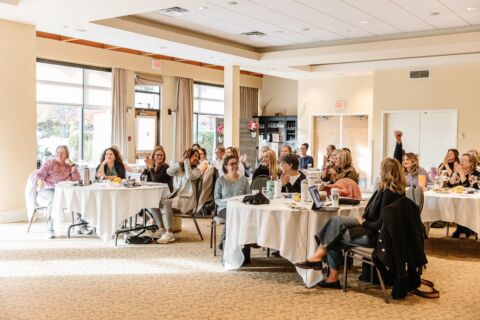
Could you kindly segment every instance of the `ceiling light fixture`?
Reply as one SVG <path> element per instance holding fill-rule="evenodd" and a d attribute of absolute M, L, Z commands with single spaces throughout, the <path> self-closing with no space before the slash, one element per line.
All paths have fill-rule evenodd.
<path fill-rule="evenodd" d="M 197 8 L 197 9 L 201 11 L 205 11 L 209 9 L 208 8 L 207 6 L 201 6 Z"/>
<path fill-rule="evenodd" d="M 274 31 L 274 34 L 284 34 L 284 31 L 278 30 L 279 31 Z"/>
<path fill-rule="evenodd" d="M 236 5 L 239 3 L 235 1 L 229 1 L 228 4 L 231 5 Z"/>
<path fill-rule="evenodd" d="M 86 29 L 82 29 L 80 28 L 75 30 L 78 32 L 87 32 L 87 30 Z"/>
<path fill-rule="evenodd" d="M 158 48 L 162 50 L 166 49 L 169 47 L 163 46 L 159 46 Z"/>
<path fill-rule="evenodd" d="M 249 32 L 241 33 L 240 36 L 248 38 L 253 39 L 264 37 L 266 36 L 266 34 L 262 32 L 258 31 L 251 31 L 253 32 Z"/>
<path fill-rule="evenodd" d="M 66 25 L 61 26 L 64 28 L 68 28 L 68 26 Z"/>
<path fill-rule="evenodd" d="M 362 24 L 369 24 L 369 21 L 365 20 L 363 20 L 358 23 Z"/>
<path fill-rule="evenodd" d="M 312 29 L 308 28 L 303 28 L 302 31 L 309 31 Z"/>
<path fill-rule="evenodd" d="M 430 16 L 436 16 L 440 15 L 440 12 L 432 12 L 431 11 Z"/>
<path fill-rule="evenodd" d="M 466 10 L 472 12 L 470 11 L 475 11 L 478 9 L 475 7 L 470 7 L 466 8 Z"/>
<path fill-rule="evenodd" d="M 180 7 L 176 6 L 178 7 L 172 7 L 156 11 L 156 13 L 157 13 L 168 16 L 175 17 L 183 16 L 188 14 L 191 13 L 190 11 L 184 8 Z"/>

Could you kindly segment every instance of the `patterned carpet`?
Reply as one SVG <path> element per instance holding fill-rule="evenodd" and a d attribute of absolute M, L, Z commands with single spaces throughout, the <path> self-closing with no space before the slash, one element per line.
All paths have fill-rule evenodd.
<path fill-rule="evenodd" d="M 112 247 L 95 238 L 81 237 L 66 239 L 46 240 L 45 223 L 35 223 L 29 235 L 25 233 L 27 225 L 22 223 L 0 225 L 0 319 L 243 319 L 413 319 L 480 319 L 480 291 L 476 287 L 480 280 L 480 243 L 473 240 L 460 240 L 444 239 L 444 230 L 432 230 L 434 237 L 426 243 L 429 261 L 424 277 L 433 281 L 441 293 L 440 299 L 425 299 L 414 296 L 385 305 L 380 291 L 374 286 L 366 286 L 353 280 L 358 274 L 352 273 L 349 292 L 316 288 L 306 289 L 291 264 L 281 258 L 266 258 L 265 252 L 260 249 L 252 250 L 252 265 L 235 272 L 224 272 L 219 257 L 214 257 L 207 241 L 199 241 L 190 221 L 186 221 L 176 243 L 165 245 L 145 245 Z M 208 220 L 201 220 L 201 227 L 205 237 L 209 235 Z"/>

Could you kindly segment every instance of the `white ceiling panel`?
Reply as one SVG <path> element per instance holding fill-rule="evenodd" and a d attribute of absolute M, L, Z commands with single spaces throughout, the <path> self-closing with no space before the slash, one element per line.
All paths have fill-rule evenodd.
<path fill-rule="evenodd" d="M 418 18 L 389 0 L 382 1 L 380 6 L 378 0 L 344 0 L 349 4 L 367 12 L 378 19 L 382 20 L 392 25 L 403 32 L 414 32 L 434 29 L 431 25 L 421 19 Z"/>
<path fill-rule="evenodd" d="M 438 29 L 461 27 L 468 26 L 469 24 L 450 10 L 450 9 L 437 0 L 391 0 L 395 3 L 431 25 Z M 433 15 L 433 13 L 438 13 L 438 15 Z"/>
<path fill-rule="evenodd" d="M 353 27 L 363 30 L 371 35 L 379 35 L 397 33 L 402 31 L 388 24 L 381 20 L 375 18 L 371 15 L 352 6 L 340 0 L 319 1 L 317 0 L 297 0 L 297 2 L 301 3 L 330 16 L 349 24 Z M 362 24 L 363 21 L 368 21 L 368 24 Z"/>
<path fill-rule="evenodd" d="M 449 8 L 459 16 L 472 25 L 476 25 L 480 24 L 480 0 L 441 0 L 442 3 Z"/>
<path fill-rule="evenodd" d="M 219 0 L 212 0 L 208 3 L 224 10 L 224 14 L 228 15 L 234 18 L 234 14 L 239 15 L 243 18 L 240 19 L 236 18 L 239 23 L 242 23 L 243 19 L 248 18 L 255 19 L 263 24 L 258 28 L 262 28 L 265 30 L 258 30 L 266 33 L 269 32 L 273 32 L 277 30 L 288 30 L 294 33 L 298 34 L 297 38 L 313 41 L 317 40 L 308 35 L 302 33 L 302 29 L 312 27 L 302 21 L 280 13 L 259 5 L 249 2 L 243 1 L 234 6 L 228 5 L 225 1 Z"/>
<path fill-rule="evenodd" d="M 262 0 L 249 0 L 251 2 L 277 12 L 294 18 L 299 21 L 303 22 L 304 27 L 312 28 L 314 27 L 320 30 L 324 30 L 329 36 L 333 40 L 356 37 L 370 36 L 371 34 L 355 28 L 351 25 L 315 10 L 310 7 L 294 1 Z M 318 39 L 321 40 L 330 40 L 328 39 Z"/>

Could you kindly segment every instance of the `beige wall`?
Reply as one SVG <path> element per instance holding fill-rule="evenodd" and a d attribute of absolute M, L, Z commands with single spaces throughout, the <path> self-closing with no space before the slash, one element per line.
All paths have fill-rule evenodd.
<path fill-rule="evenodd" d="M 35 26 L 0 20 L 0 151 L 0 175 L 1 179 L 0 198 L 0 222 L 14 219 L 18 217 L 25 218 L 25 213 L 24 189 L 27 178 L 35 167 L 36 151 L 35 131 L 36 125 L 35 82 Z"/>
<path fill-rule="evenodd" d="M 263 78 L 263 87 L 260 93 L 260 106 L 267 104 L 265 111 L 263 115 L 273 115 L 278 112 L 289 115 L 297 115 L 298 91 L 298 81 L 265 75 Z"/>
<path fill-rule="evenodd" d="M 174 125 L 175 115 L 168 115 L 168 108 L 173 109 L 176 102 L 176 77 L 187 77 L 192 78 L 196 81 L 217 84 L 223 84 L 224 78 L 223 71 L 164 60 L 159 68 L 152 68 L 151 58 L 144 56 L 135 55 L 101 49 L 41 38 L 37 38 L 37 56 L 41 58 L 94 66 L 123 68 L 129 70 L 128 82 L 127 105 L 134 106 L 134 76 L 135 72 L 161 75 L 163 77 L 162 96 L 161 129 L 161 143 L 165 149 L 169 161 L 175 153 Z M 127 116 L 127 134 L 132 138 L 128 145 L 128 162 L 134 162 L 135 140 L 135 121 L 134 112 L 130 112 Z M 262 89 L 262 78 L 244 75 L 240 76 L 240 85 Z"/>
<path fill-rule="evenodd" d="M 382 115 L 384 111 L 393 110 L 456 109 L 458 113 L 458 124 L 457 147 L 461 153 L 471 148 L 480 148 L 480 140 L 479 120 L 480 112 L 480 64 L 469 65 L 431 68 L 429 79 L 409 79 L 409 70 L 381 71 L 375 72 L 374 77 L 373 137 L 375 141 L 374 150 L 374 161 L 375 175 L 377 172 L 383 157 L 382 150 Z M 459 136 L 464 133 L 464 140 Z"/>

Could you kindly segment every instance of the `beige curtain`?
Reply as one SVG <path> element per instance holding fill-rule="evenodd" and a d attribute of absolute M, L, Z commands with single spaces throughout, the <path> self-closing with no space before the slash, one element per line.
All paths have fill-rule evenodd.
<path fill-rule="evenodd" d="M 258 115 L 258 88 L 240 87 L 240 118 L 245 119 L 251 118 Z"/>
<path fill-rule="evenodd" d="M 118 146 L 119 149 L 124 159 L 128 159 L 126 118 L 127 108 L 126 100 L 127 84 L 127 71 L 124 69 L 112 68 L 112 83 L 113 91 L 112 89 L 113 98 L 112 121 L 112 144 Z"/>
<path fill-rule="evenodd" d="M 184 151 L 188 148 L 190 148 L 193 142 L 193 103 L 194 99 L 193 94 L 193 89 L 194 83 L 193 79 L 185 78 L 178 78 L 177 87 L 176 121 L 175 140 L 176 159 L 179 160 L 182 156 Z"/>
<path fill-rule="evenodd" d="M 159 75 L 140 74 L 136 74 L 135 83 L 135 84 L 142 85 L 146 85 L 159 86 L 162 84 L 163 78 Z"/>

